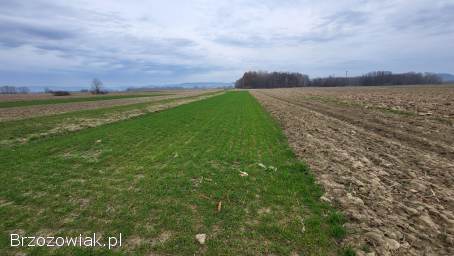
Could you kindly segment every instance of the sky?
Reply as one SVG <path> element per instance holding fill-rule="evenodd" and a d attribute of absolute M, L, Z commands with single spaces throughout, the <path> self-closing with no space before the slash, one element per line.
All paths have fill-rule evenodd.
<path fill-rule="evenodd" d="M 47 0 L 0 0 L 0 85 L 7 85 L 62 88 L 88 88 L 92 79 L 96 77 L 102 80 L 106 87 L 115 88 L 189 82 L 233 82 L 245 72 L 251 70 L 300 72 L 313 77 L 332 75 L 344 75 L 347 69 L 350 75 L 357 75 L 376 70 L 454 73 L 454 0 L 339 0 L 335 1 L 261 0 L 158 0 L 148 1 L 130 0 L 126 1 L 98 0 L 53 1 Z"/>

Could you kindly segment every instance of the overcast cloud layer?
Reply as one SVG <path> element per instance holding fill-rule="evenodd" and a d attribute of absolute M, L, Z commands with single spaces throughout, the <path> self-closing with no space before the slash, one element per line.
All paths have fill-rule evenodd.
<path fill-rule="evenodd" d="M 454 0 L 393 0 L 372 1 L 364 0 L 326 1 L 270 0 L 230 1 L 196 0 L 178 1 L 168 0 L 140 1 L 136 0 L 120 1 L 99 0 L 57 1 L 36 0 L 32 1 L 10 1 L 0 0 L 0 84 L 71 87 L 88 85 L 93 77 L 98 77 L 111 87 L 201 81 L 230 82 L 236 80 L 246 70 L 259 70 L 298 71 L 314 76 L 342 74 L 347 70 L 352 74 L 360 74 L 371 70 L 454 72 Z"/>

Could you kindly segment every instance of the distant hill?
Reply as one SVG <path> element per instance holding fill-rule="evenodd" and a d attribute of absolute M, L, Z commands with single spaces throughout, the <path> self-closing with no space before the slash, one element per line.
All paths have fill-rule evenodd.
<path fill-rule="evenodd" d="M 225 88 L 234 86 L 233 82 L 193 82 L 189 83 L 178 83 L 174 84 L 154 85 L 137 86 L 121 85 L 112 85 L 108 84 L 104 85 L 105 90 L 113 92 L 118 91 L 128 90 L 131 91 L 141 91 L 145 90 L 149 91 L 151 90 L 188 89 L 192 89 L 196 88 L 200 89 L 219 88 Z M 76 92 L 83 90 L 90 90 L 90 85 L 82 86 L 60 86 L 50 85 L 46 86 L 28 85 L 27 88 L 33 93 L 44 92 L 46 88 L 53 91 L 62 90 Z M 0 87 L 5 85 L 1 84 L 0 83 Z"/>
<path fill-rule="evenodd" d="M 128 88 L 128 91 L 134 91 L 153 90 L 174 89 L 201 89 L 220 88 L 224 88 L 233 87 L 233 83 L 231 82 L 225 83 L 227 82 L 194 82 L 190 83 L 180 83 L 176 84 L 156 85 L 152 85 L 140 87 L 132 87 Z"/>
<path fill-rule="evenodd" d="M 453 74 L 445 73 L 441 73 L 437 74 L 442 80 L 444 82 L 454 82 L 454 76 Z"/>
<path fill-rule="evenodd" d="M 183 88 L 187 89 L 196 88 L 212 88 L 229 87 L 233 86 L 233 83 L 231 82 L 227 83 L 223 82 L 190 82 L 192 83 L 187 83 L 171 84 L 159 86 L 152 86 L 150 87 L 163 88 L 168 88 L 166 87 L 175 88 Z"/>

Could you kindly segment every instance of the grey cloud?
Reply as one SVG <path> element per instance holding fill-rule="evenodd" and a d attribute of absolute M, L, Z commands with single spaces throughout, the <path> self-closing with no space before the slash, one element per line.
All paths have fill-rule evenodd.
<path fill-rule="evenodd" d="M 214 40 L 214 42 L 221 44 L 238 47 L 247 47 L 251 48 L 262 47 L 268 47 L 273 45 L 275 40 L 261 36 L 256 35 L 244 36 L 238 36 L 220 35 L 222 36 L 217 36 Z"/>
<path fill-rule="evenodd" d="M 145 71 L 166 71 L 172 74 L 172 75 L 177 74 L 182 75 L 191 74 L 202 73 L 211 71 L 222 70 L 222 68 L 211 66 L 188 65 L 178 64 L 167 64 L 148 62 L 148 63 L 141 65 L 140 66 L 141 69 Z"/>
<path fill-rule="evenodd" d="M 74 32 L 66 31 L 67 30 L 58 29 L 50 27 L 36 25 L 31 23 L 15 22 L 11 22 L 3 20 L 0 20 L 0 29 L 3 33 L 8 34 L 15 34 L 22 37 L 36 37 L 45 39 L 56 40 L 60 40 L 70 38 L 76 34 Z"/>
<path fill-rule="evenodd" d="M 309 33 L 294 37 L 298 42 L 302 42 L 304 43 L 308 42 L 319 43 L 328 42 L 345 38 L 358 33 L 358 29 L 363 26 L 367 25 L 368 19 L 368 14 L 364 12 L 348 10 L 335 13 L 331 15 L 326 16 L 322 18 L 323 21 L 319 24 Z"/>
<path fill-rule="evenodd" d="M 41 74 L 40 79 L 56 77 L 63 79 L 71 74 L 71 78 L 82 77 L 86 78 L 98 73 L 117 81 L 141 81 L 165 79 L 184 79 L 193 75 L 228 74 L 230 66 L 236 68 L 234 76 L 241 70 L 252 68 L 271 69 L 275 67 L 297 71 L 310 70 L 316 74 L 329 74 L 335 70 L 375 70 L 377 66 L 392 62 L 391 58 L 399 58 L 399 63 L 392 67 L 404 67 L 416 63 L 427 66 L 428 52 L 432 56 L 430 66 L 454 68 L 448 42 L 454 40 L 454 4 L 444 0 L 434 0 L 430 2 L 406 0 L 398 1 L 311 1 L 289 0 L 280 1 L 270 0 L 195 1 L 185 5 L 183 12 L 176 12 L 167 1 L 140 2 L 144 9 L 136 8 L 139 2 L 82 1 L 61 2 L 46 0 L 27 1 L 23 0 L 12 1 L 0 0 L 0 71 L 4 74 L 1 82 L 10 82 L 6 78 L 24 76 L 32 71 Z M 12 70 L 17 72 L 8 76 L 5 70 Z M 32 83 L 37 76 L 30 75 L 29 79 Z M 403 50 L 403 45 L 412 45 Z M 394 37 L 400 41 L 388 40 Z M 24 58 L 14 58 L 17 54 Z"/>
<path fill-rule="evenodd" d="M 120 62 L 126 62 L 131 60 L 130 54 L 137 57 L 133 57 L 137 64 L 146 59 L 151 55 L 163 55 L 174 58 L 195 57 L 191 53 L 185 52 L 184 49 L 197 46 L 194 41 L 184 38 L 163 38 L 158 35 L 154 38 L 144 38 L 125 33 L 120 33 L 96 34 L 95 31 L 87 31 L 87 29 L 93 29 L 92 25 L 110 27 L 118 29 L 125 29 L 129 26 L 127 21 L 112 13 L 103 13 L 91 11 L 79 11 L 76 16 L 80 21 L 78 30 L 65 19 L 61 21 L 59 26 L 52 26 L 47 24 L 35 23 L 31 20 L 23 18 L 14 18 L 4 15 L 0 12 L 0 46 L 9 48 L 26 45 L 31 46 L 39 52 L 52 52 L 57 56 L 70 60 L 70 59 L 77 58 L 88 65 L 92 63 L 107 63 L 103 68 L 115 67 Z M 72 19 L 68 14 L 75 15 L 75 10 L 71 11 L 58 7 L 64 17 Z M 122 65 L 127 69 L 131 69 L 135 68 L 132 62 L 127 65 Z M 95 29 L 103 32 L 103 27 Z M 52 20 L 48 23 L 51 24 Z"/>
<path fill-rule="evenodd" d="M 431 6 L 427 6 L 410 13 L 406 13 L 406 15 L 398 16 L 395 18 L 393 20 L 392 26 L 398 30 L 417 30 L 423 33 L 431 34 L 433 35 L 437 34 L 450 33 L 454 32 L 454 4 L 445 4 L 447 5 L 437 6 L 435 5 Z"/>
<path fill-rule="evenodd" d="M 339 31 L 329 32 L 331 31 L 321 31 L 317 32 L 306 33 L 299 35 L 286 35 L 277 33 L 273 35 L 265 36 L 254 35 L 237 37 L 229 36 L 220 36 L 214 39 L 215 42 L 226 45 L 238 47 L 255 48 L 263 48 L 277 46 L 291 46 L 298 45 L 304 43 L 323 43 L 341 39 L 349 36 L 351 33 Z"/>
<path fill-rule="evenodd" d="M 328 26 L 333 26 L 337 28 L 342 28 L 346 26 L 354 26 L 361 25 L 366 23 L 368 19 L 368 14 L 364 12 L 348 10 L 349 11 L 344 11 L 338 12 L 332 15 L 325 16 L 323 19 L 323 22 L 316 28 L 323 29 Z"/>
<path fill-rule="evenodd" d="M 7 47 L 17 47 L 26 44 L 33 44 L 40 41 L 58 41 L 72 38 L 76 36 L 76 33 L 73 31 L 35 24 L 33 22 L 17 21 L 0 17 L 0 44 L 1 44 Z"/>
<path fill-rule="evenodd" d="M 322 43 L 329 42 L 342 39 L 347 37 L 352 34 L 350 33 L 311 33 L 313 34 L 309 34 L 296 37 L 293 38 L 295 42 L 302 43 Z"/>
<path fill-rule="evenodd" d="M 304 43 L 322 43 L 341 39 L 351 35 L 353 33 L 352 29 L 366 24 L 368 20 L 368 15 L 366 12 L 354 11 L 349 10 L 347 11 L 343 11 L 322 17 L 322 22 L 318 24 L 309 32 L 293 35 L 283 34 L 279 31 L 267 31 L 271 33 L 266 36 L 257 35 L 257 34 L 237 36 L 225 35 L 219 36 L 214 39 L 215 42 L 232 46 L 253 48 L 258 47 L 270 47 L 278 45 L 292 45 Z"/>

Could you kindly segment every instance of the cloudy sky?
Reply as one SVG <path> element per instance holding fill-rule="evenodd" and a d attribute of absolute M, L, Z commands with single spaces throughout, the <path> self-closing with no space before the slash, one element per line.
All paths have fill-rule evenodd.
<path fill-rule="evenodd" d="M 47 0 L 0 0 L 0 84 L 71 87 L 87 87 L 93 77 L 97 77 L 110 87 L 207 81 L 230 82 L 236 80 L 246 70 L 296 71 L 308 74 L 312 77 L 335 74 L 342 75 L 347 69 L 352 74 L 359 74 L 373 70 L 454 72 L 454 0 L 338 0 L 334 1 L 262 0 L 158 0 L 148 1 L 130 0 L 126 1 L 94 0 L 55 1 Z"/>

